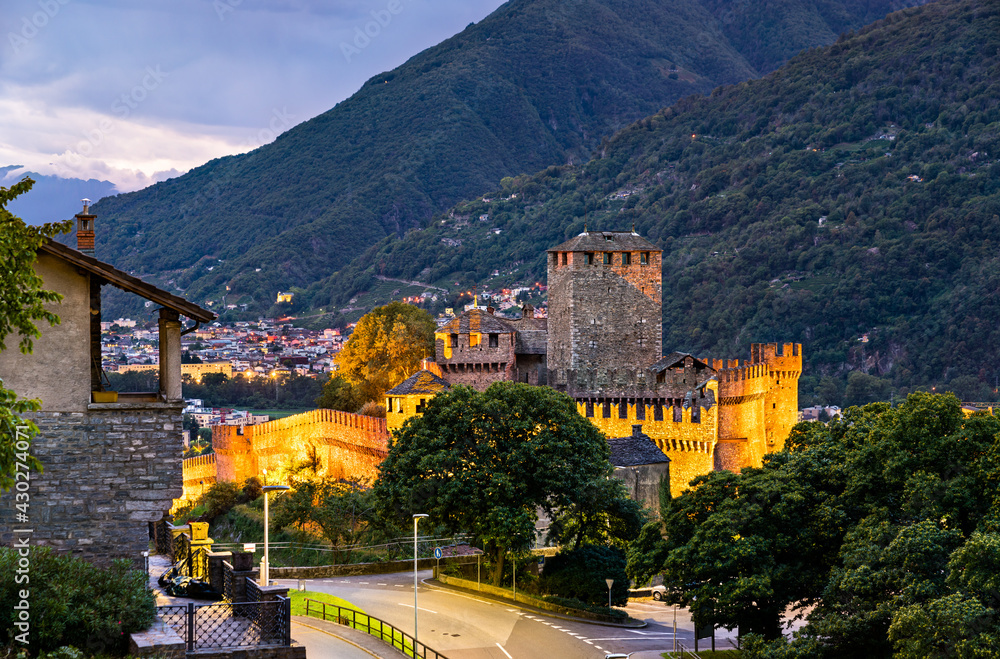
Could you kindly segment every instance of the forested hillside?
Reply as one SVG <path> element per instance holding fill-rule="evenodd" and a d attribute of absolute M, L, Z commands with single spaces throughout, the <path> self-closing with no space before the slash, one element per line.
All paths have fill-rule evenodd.
<path fill-rule="evenodd" d="M 918 4 L 922 0 L 795 0 L 766 4 L 718 0 L 512 0 L 485 19 L 391 71 L 372 78 L 356 94 L 329 111 L 288 131 L 274 142 L 248 154 L 215 160 L 180 177 L 138 192 L 107 198 L 96 205 L 99 252 L 120 267 L 145 275 L 199 303 L 222 302 L 249 304 L 251 310 L 266 311 L 278 290 L 308 285 L 331 273 L 386 236 L 399 237 L 459 201 L 497 186 L 502 177 L 587 160 L 603 137 L 694 92 L 707 92 L 718 85 L 755 78 L 801 49 L 832 42 L 842 29 L 861 26 L 899 6 Z M 117 311 L 118 297 L 107 305 Z"/>
<path fill-rule="evenodd" d="M 1000 260 L 996 247 L 1000 225 L 1000 23 L 997 2 L 947 0 L 899 12 L 826 48 L 808 51 L 765 78 L 716 89 L 708 96 L 692 96 L 625 129 L 600 147 L 599 157 L 582 166 L 551 167 L 535 175 L 504 180 L 504 189 L 458 206 L 400 241 L 383 241 L 356 264 L 312 289 L 313 305 L 339 303 L 370 287 L 373 272 L 403 279 L 500 283 L 544 277 L 544 250 L 584 229 L 635 229 L 664 248 L 664 348 L 728 357 L 744 356 L 751 341 L 799 341 L 805 344 L 807 368 L 802 390 L 808 395 L 825 388 L 826 401 L 841 400 L 846 370 L 880 377 L 855 382 L 884 394 L 921 385 L 953 388 L 964 399 L 991 398 L 1000 369 Z"/>

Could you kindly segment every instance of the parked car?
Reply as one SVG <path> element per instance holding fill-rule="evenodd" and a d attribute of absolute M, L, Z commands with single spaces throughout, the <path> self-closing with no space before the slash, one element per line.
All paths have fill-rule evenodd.
<path fill-rule="evenodd" d="M 652 592 L 652 598 L 656 601 L 662 601 L 665 597 L 666 589 L 664 585 L 658 585 L 651 588 Z"/>

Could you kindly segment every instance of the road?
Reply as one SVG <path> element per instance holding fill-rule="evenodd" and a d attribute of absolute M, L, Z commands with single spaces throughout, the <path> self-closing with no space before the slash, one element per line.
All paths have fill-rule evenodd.
<path fill-rule="evenodd" d="M 421 584 L 418 590 L 420 641 L 453 659 L 601 659 L 609 652 L 634 653 L 631 659 L 659 659 L 661 653 L 673 647 L 673 607 L 650 601 L 631 603 L 627 610 L 632 617 L 646 621 L 648 626 L 641 629 L 628 629 L 560 619 L 516 608 L 508 604 L 486 600 Z M 329 593 L 350 601 L 374 616 L 383 619 L 408 633 L 414 632 L 412 572 L 385 575 L 308 580 L 306 590 Z M 693 647 L 693 634 L 689 616 L 685 610 L 677 610 L 678 640 L 688 647 Z M 717 640 L 718 649 L 731 647 L 721 636 Z M 431 578 L 431 571 L 418 574 L 420 580 Z M 294 585 L 298 582 L 278 580 L 277 583 Z M 708 647 L 708 641 L 702 640 L 701 649 Z"/>

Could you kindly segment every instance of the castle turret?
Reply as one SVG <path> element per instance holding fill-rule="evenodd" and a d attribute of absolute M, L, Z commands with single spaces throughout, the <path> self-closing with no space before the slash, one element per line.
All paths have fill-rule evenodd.
<path fill-rule="evenodd" d="M 781 451 L 792 428 L 798 420 L 798 381 L 802 371 L 802 344 L 786 344 L 753 344 L 752 355 L 767 366 L 770 383 L 765 399 L 765 433 L 768 452 Z"/>
<path fill-rule="evenodd" d="M 655 363 L 662 355 L 662 317 L 661 300 L 662 278 L 661 250 L 634 232 L 584 232 L 566 242 L 548 250 L 548 329 L 547 362 L 550 386 L 567 391 L 570 371 L 636 369 Z"/>

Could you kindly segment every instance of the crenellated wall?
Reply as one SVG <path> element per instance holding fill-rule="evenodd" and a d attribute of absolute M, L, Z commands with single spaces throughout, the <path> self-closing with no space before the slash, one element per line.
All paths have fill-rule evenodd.
<path fill-rule="evenodd" d="M 217 476 L 217 457 L 215 453 L 188 458 L 183 460 L 183 499 L 191 500 L 202 494 L 207 487 L 216 482 Z"/>
<path fill-rule="evenodd" d="M 262 476 L 265 469 L 270 476 L 280 473 L 296 463 L 308 459 L 313 451 L 320 462 L 319 473 L 326 477 L 356 481 L 374 481 L 377 477 L 377 467 L 387 455 L 389 435 L 384 419 L 332 410 L 320 409 L 254 426 L 213 426 L 213 440 L 215 480 L 240 482 L 252 476 Z M 185 498 L 198 497 L 201 477 L 210 468 L 208 462 L 196 462 L 199 458 L 184 461 Z"/>

